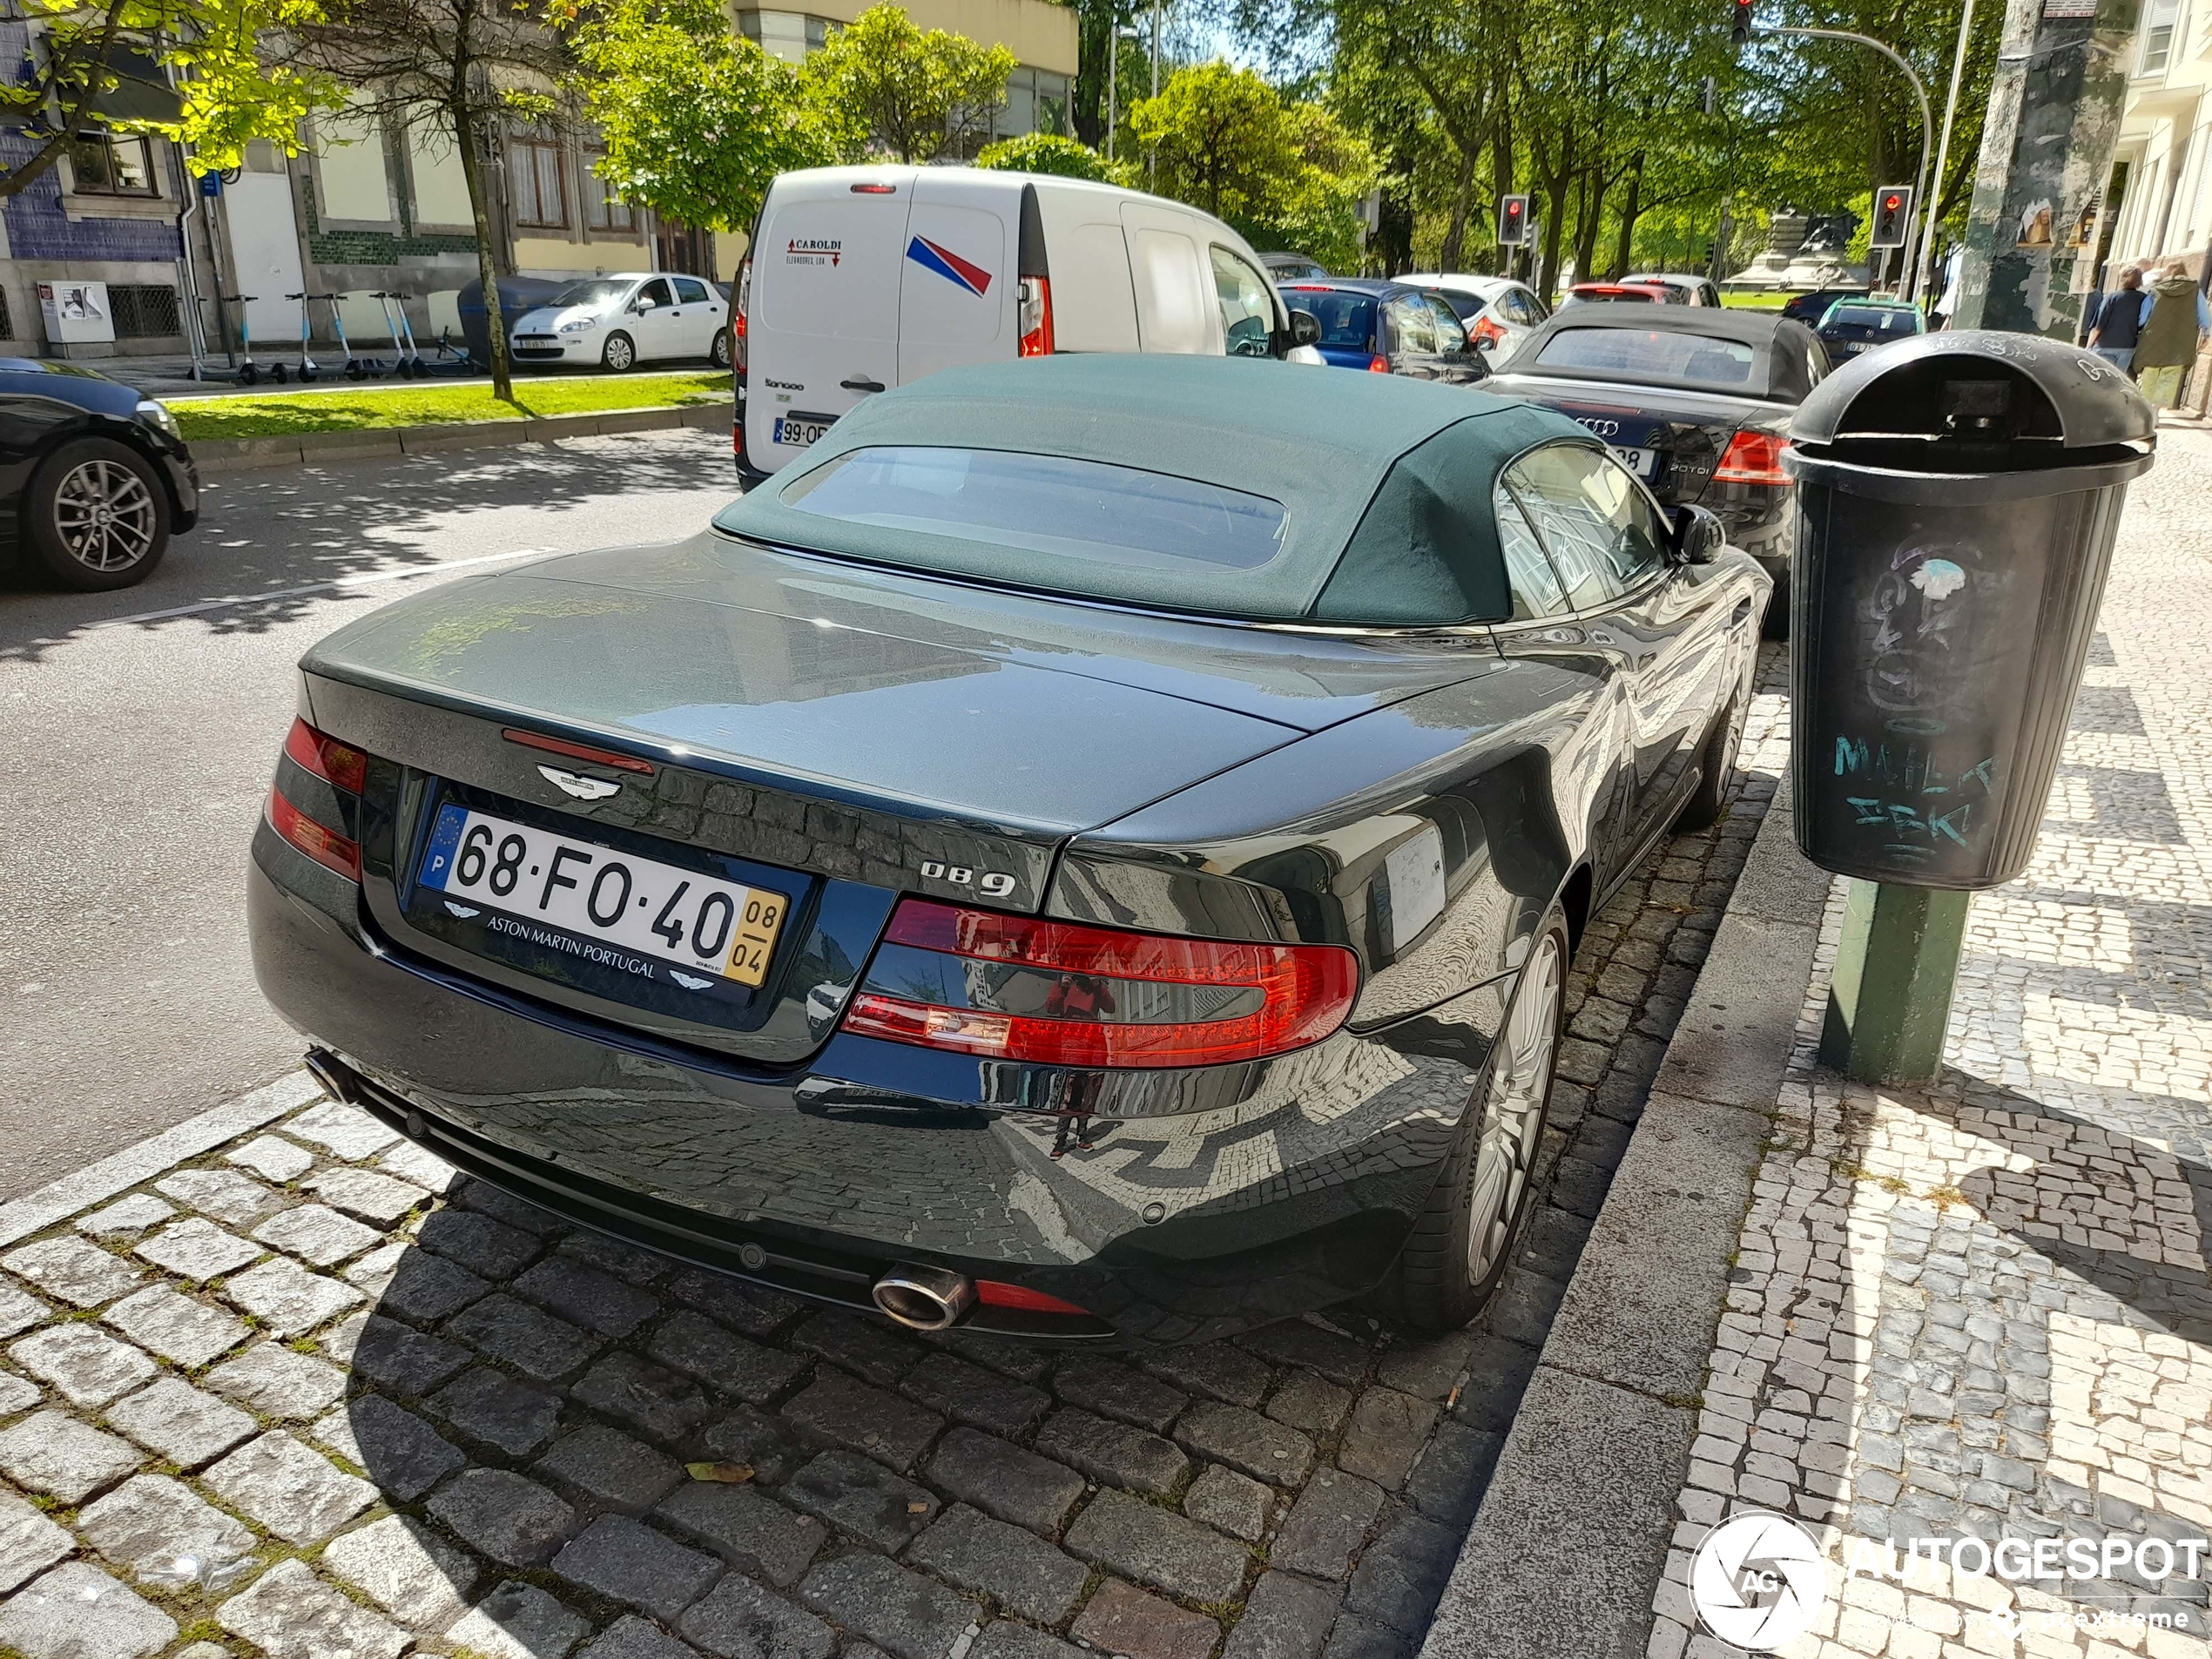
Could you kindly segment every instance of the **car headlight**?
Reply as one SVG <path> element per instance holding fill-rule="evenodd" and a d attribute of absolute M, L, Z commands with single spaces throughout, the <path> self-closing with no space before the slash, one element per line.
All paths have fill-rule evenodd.
<path fill-rule="evenodd" d="M 569 320 L 560 325 L 558 332 L 563 334 L 579 333 L 598 326 L 598 320 L 592 318 Z"/>
<path fill-rule="evenodd" d="M 136 407 L 137 418 L 163 431 L 172 438 L 180 438 L 180 432 L 173 414 L 162 402 L 149 399 L 140 401 Z"/>

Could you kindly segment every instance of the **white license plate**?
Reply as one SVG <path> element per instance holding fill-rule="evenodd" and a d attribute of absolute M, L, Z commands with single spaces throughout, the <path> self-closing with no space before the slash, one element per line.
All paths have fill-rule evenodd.
<path fill-rule="evenodd" d="M 1641 478 L 1649 480 L 1655 473 L 1656 458 L 1655 452 L 1641 448 L 1611 447 L 1611 453 L 1625 466 Z"/>
<path fill-rule="evenodd" d="M 444 893 L 448 907 L 462 898 L 500 914 L 509 925 L 497 928 L 553 949 L 569 948 L 549 927 L 579 940 L 644 954 L 700 975 L 715 975 L 755 988 L 761 984 L 789 903 L 786 895 L 701 874 L 658 861 L 588 844 L 448 803 L 442 805 L 420 870 L 421 885 Z"/>
<path fill-rule="evenodd" d="M 775 443 L 788 447 L 806 447 L 817 441 L 834 425 L 834 417 L 794 413 L 774 418 L 771 440 Z"/>
<path fill-rule="evenodd" d="M 1846 354 L 1858 354 L 1868 350 L 1868 341 L 1847 342 L 1844 347 L 1844 350 Z"/>

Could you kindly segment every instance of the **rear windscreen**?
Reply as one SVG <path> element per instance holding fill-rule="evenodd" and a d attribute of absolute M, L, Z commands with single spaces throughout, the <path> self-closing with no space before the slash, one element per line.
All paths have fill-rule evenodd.
<path fill-rule="evenodd" d="M 1321 334 L 1317 343 L 1319 347 L 1371 351 L 1375 349 L 1375 301 L 1370 295 L 1327 291 L 1294 291 L 1285 297 L 1291 308 L 1310 312 L 1320 324 Z"/>
<path fill-rule="evenodd" d="M 1487 301 L 1480 296 L 1462 291 L 1440 288 L 1433 291 L 1447 302 L 1463 323 L 1471 322 L 1483 312 Z"/>
<path fill-rule="evenodd" d="M 881 447 L 853 450 L 790 482 L 780 494 L 781 503 L 801 512 L 855 523 L 955 538 L 1048 556 L 1050 563 L 1037 572 L 1038 582 L 1086 592 L 1082 567 L 1103 564 L 1150 569 L 1256 569 L 1273 560 L 1281 547 L 1286 513 L 1279 502 L 1216 485 L 1124 466 L 1027 453 L 932 447 Z"/>
<path fill-rule="evenodd" d="M 1830 313 L 1826 326 L 1840 326 L 1861 327 L 1885 333 L 1905 334 L 1917 332 L 1915 314 L 1898 308 L 1839 306 Z"/>
<path fill-rule="evenodd" d="M 1596 374 L 1603 378 L 1665 380 L 1750 390 L 1757 354 L 1751 345 L 1678 332 L 1622 328 L 1579 327 L 1562 330 L 1545 342 L 1535 361 L 1542 368 Z"/>

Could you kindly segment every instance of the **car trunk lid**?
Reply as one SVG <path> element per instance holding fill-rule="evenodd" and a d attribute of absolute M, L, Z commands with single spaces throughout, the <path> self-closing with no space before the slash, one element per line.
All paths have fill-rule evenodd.
<path fill-rule="evenodd" d="M 1662 503 L 1697 502 L 1734 434 L 1743 425 L 1764 426 L 1771 421 L 1787 421 L 1788 411 L 1783 406 L 1747 398 L 1639 385 L 1511 374 L 1493 379 L 1486 389 L 1554 408 L 1582 424 L 1615 450 L 1641 452 L 1649 461 L 1640 470 Z"/>

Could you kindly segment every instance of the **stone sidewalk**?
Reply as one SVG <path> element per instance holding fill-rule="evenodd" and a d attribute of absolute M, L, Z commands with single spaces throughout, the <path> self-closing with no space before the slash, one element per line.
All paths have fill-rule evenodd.
<path fill-rule="evenodd" d="M 1733 1653 L 1700 1630 L 1685 1588 L 1690 1554 L 1711 1523 L 1747 1507 L 1797 1516 L 1824 1546 L 1831 1596 L 1815 1631 L 1782 1651 L 1794 1659 L 1965 1659 L 1971 1655 L 2204 1659 L 2211 1568 L 2017 1582 L 1925 1559 L 1905 1575 L 1846 1571 L 1878 1562 L 1872 1541 L 1952 1540 L 2176 1541 L 2212 1534 L 2212 1296 L 2203 1254 L 2212 1210 L 2212 435 L 2170 428 L 2125 518 L 2098 637 L 2033 865 L 2020 881 L 1975 899 L 1941 1081 L 1925 1090 L 1851 1085 L 1812 1065 L 1843 886 L 1835 884 L 1821 952 L 1734 1259 L 1648 1648 L 1650 1659 Z"/>
<path fill-rule="evenodd" d="M 1563 1292 L 1773 792 L 1780 656 L 1770 648 L 1747 738 L 1755 759 L 1721 824 L 1668 843 L 1585 931 L 1569 984 L 1570 1020 L 1525 1244 L 1491 1313 L 1473 1331 L 1420 1341 L 1351 1309 L 1136 1362 L 970 1340 L 926 1341 L 615 1244 L 474 1183 L 294 1078 L 0 1210 L 0 1650 L 35 1659 L 266 1653 L 276 1659 L 388 1659 L 410 1649 L 506 1659 L 1077 1659 L 1081 1648 L 1142 1659 L 1407 1659 L 1420 1642 Z"/>

